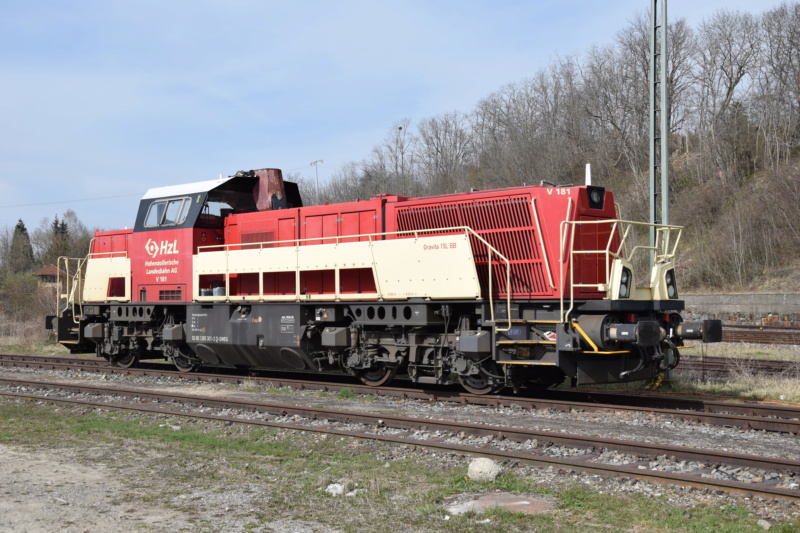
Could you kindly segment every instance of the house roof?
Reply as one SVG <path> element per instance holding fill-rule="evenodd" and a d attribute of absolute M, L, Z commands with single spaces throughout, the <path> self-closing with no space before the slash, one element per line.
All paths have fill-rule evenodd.
<path fill-rule="evenodd" d="M 62 270 L 58 269 L 55 265 L 50 264 L 33 273 L 33 275 L 41 277 L 50 276 L 56 277 L 59 276 L 66 276 L 66 273 Z"/>

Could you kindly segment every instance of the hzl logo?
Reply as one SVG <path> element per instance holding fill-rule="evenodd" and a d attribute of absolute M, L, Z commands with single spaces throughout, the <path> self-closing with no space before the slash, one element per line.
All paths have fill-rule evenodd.
<path fill-rule="evenodd" d="M 166 241 L 161 241 L 158 243 L 149 238 L 145 246 L 146 252 L 154 258 L 160 255 L 167 255 L 179 253 L 177 246 L 177 240 L 173 240 L 172 242 Z"/>

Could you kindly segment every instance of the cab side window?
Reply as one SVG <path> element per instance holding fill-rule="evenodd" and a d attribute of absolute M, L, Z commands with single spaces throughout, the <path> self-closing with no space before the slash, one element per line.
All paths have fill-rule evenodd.
<path fill-rule="evenodd" d="M 166 204 L 166 202 L 153 202 L 148 211 L 145 221 L 145 227 L 155 227 L 159 226 Z"/>
<path fill-rule="evenodd" d="M 161 224 L 162 226 L 173 225 L 178 225 L 185 221 L 186 215 L 186 211 L 183 206 L 186 203 L 184 199 L 177 199 L 168 201 L 164 218 Z"/>
<path fill-rule="evenodd" d="M 189 198 L 180 198 L 176 199 L 153 202 L 149 209 L 144 223 L 145 227 L 175 226 L 184 223 L 187 217 L 191 203 Z"/>

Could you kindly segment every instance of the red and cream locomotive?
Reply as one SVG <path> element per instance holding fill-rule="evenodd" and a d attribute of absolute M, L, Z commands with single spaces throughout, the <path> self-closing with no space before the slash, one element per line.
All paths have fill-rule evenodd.
<path fill-rule="evenodd" d="M 141 359 L 164 357 L 186 372 L 203 364 L 318 371 L 343 370 L 376 387 L 389 382 L 398 371 L 420 384 L 459 382 L 469 391 L 486 394 L 507 387 L 547 387 L 569 378 L 572 385 L 649 379 L 677 364 L 683 339 L 721 340 L 720 322 L 682 323 L 673 262 L 681 227 L 651 226 L 657 237 L 656 247 L 630 246 L 635 228 L 650 225 L 618 220 L 612 194 L 600 187 L 538 185 L 418 198 L 383 194 L 367 200 L 303 207 L 297 185 L 284 181 L 276 168 L 237 173 L 225 179 L 151 189 L 142 197 L 134 229 L 96 232 L 86 259 L 61 259 L 69 280 L 57 317 L 48 317 L 59 341 L 75 352 L 93 352 L 119 366 L 131 366 Z M 635 255 L 652 253 L 649 272 L 637 272 Z"/>

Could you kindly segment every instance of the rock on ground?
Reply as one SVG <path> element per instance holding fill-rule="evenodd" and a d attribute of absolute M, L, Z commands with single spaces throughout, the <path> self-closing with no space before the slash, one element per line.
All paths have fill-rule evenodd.
<path fill-rule="evenodd" d="M 468 468 L 468 475 L 471 480 L 478 482 L 493 482 L 500 473 L 502 469 L 500 465 L 491 459 L 485 458 L 477 458 L 471 462 Z"/>

